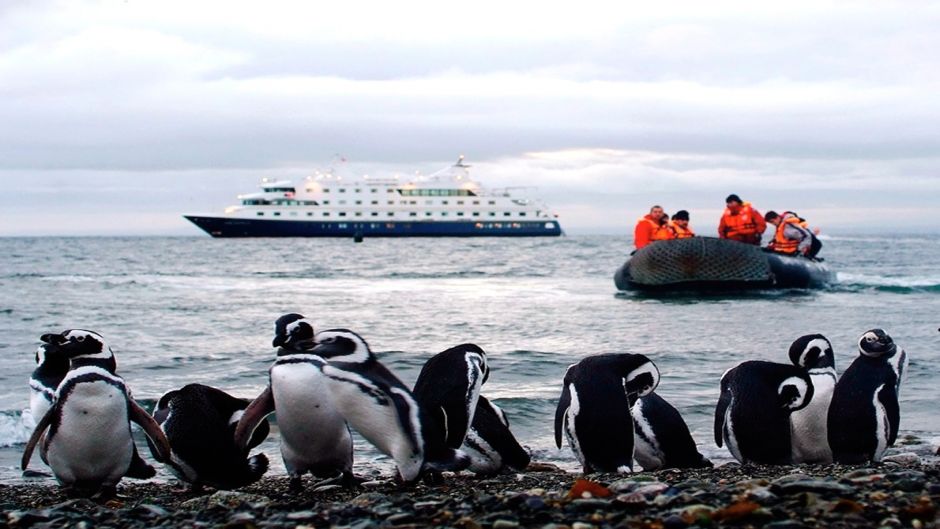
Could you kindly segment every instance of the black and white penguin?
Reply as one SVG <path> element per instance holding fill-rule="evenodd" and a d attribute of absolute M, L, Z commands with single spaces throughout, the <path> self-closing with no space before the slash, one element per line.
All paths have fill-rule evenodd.
<path fill-rule="evenodd" d="M 310 352 L 328 361 L 321 370 L 327 379 L 333 403 L 349 424 L 380 451 L 393 459 L 403 480 L 408 484 L 419 478 L 424 470 L 461 470 L 470 464 L 469 456 L 441 444 L 438 436 L 425 437 L 425 432 L 433 428 L 433 424 L 411 392 L 400 380 L 378 361 L 361 336 L 347 329 L 332 329 L 316 333 L 316 346 Z"/>
<path fill-rule="evenodd" d="M 812 381 L 804 369 L 791 365 L 760 361 L 746 361 L 727 371 L 721 378 L 721 390 L 715 413 L 714 433 L 716 444 L 720 447 L 726 442 L 730 453 L 741 463 L 775 464 L 788 464 L 792 462 L 792 450 L 790 436 L 790 414 L 807 406 L 813 397 Z"/>
<path fill-rule="evenodd" d="M 463 444 L 462 449 L 471 459 L 469 470 L 477 474 L 486 475 L 496 474 L 506 468 L 518 471 L 524 470 L 530 464 L 530 455 L 519 443 L 511 432 L 509 421 L 503 410 L 481 395 L 478 401 L 472 423 Z"/>
<path fill-rule="evenodd" d="M 436 443 L 454 449 L 460 448 L 464 441 L 475 414 L 482 384 L 487 380 L 489 373 L 485 351 L 474 344 L 463 344 L 448 349 L 431 357 L 424 365 L 417 378 L 412 393 L 435 427 L 424 434 L 426 439 L 431 435 L 440 436 Z"/>
<path fill-rule="evenodd" d="M 634 458 L 645 471 L 673 468 L 704 468 L 713 466 L 711 462 L 700 453 L 687 425 L 676 408 L 657 393 L 653 392 L 643 397 L 632 396 L 631 400 L 633 404 L 631 408 L 635 432 L 635 441 Z"/>
<path fill-rule="evenodd" d="M 164 432 L 172 450 L 170 460 L 166 464 L 178 478 L 189 483 L 197 490 L 203 485 L 219 489 L 231 489 L 246 486 L 259 480 L 268 469 L 268 460 L 264 454 L 258 454 L 246 459 L 245 451 L 236 445 L 234 439 L 235 427 L 250 401 L 234 397 L 220 389 L 200 384 L 189 384 L 179 389 L 168 392 L 159 399 L 154 409 L 153 417 Z M 247 447 L 254 448 L 267 437 L 270 429 L 266 421 L 255 431 Z"/>
<path fill-rule="evenodd" d="M 299 314 L 290 313 L 276 320 L 273 346 L 278 347 L 275 361 L 270 369 L 268 386 L 247 408 L 236 430 L 236 443 L 244 447 L 252 433 L 268 414 L 276 411 L 282 457 L 289 476 L 291 489 L 298 492 L 302 487 L 302 476 L 308 472 L 319 478 L 338 478 L 347 486 L 356 483 L 352 472 L 353 458 L 353 443 L 351 433 L 345 419 L 334 405 L 329 384 L 322 371 L 324 359 L 310 352 L 315 347 L 313 323 Z"/>
<path fill-rule="evenodd" d="M 828 437 L 834 461 L 838 463 L 857 464 L 871 461 L 880 462 L 886 449 L 894 443 L 897 437 L 900 419 L 899 390 L 908 362 L 906 352 L 897 346 L 890 336 L 882 329 L 873 329 L 863 334 L 859 339 L 858 346 L 860 354 L 843 374 L 835 387 L 828 413 Z"/>
<path fill-rule="evenodd" d="M 22 460 L 22 470 L 26 469 L 36 444 L 42 439 L 41 454 L 57 479 L 65 488 L 80 494 L 94 493 L 104 495 L 113 494 L 116 485 L 125 474 L 132 473 L 136 450 L 131 434 L 130 421 L 138 423 L 155 444 L 158 461 L 166 461 L 171 453 L 168 441 L 153 418 L 134 401 L 122 378 L 115 373 L 116 364 L 111 350 L 99 334 L 83 330 L 69 330 L 59 335 L 44 335 L 41 340 L 52 347 L 46 347 L 46 355 L 61 355 L 70 359 L 70 369 L 58 387 L 53 405 L 38 423 L 26 446 Z"/>
<path fill-rule="evenodd" d="M 789 358 L 793 364 L 806 370 L 813 384 L 813 397 L 805 408 L 792 412 L 790 416 L 792 453 L 793 463 L 809 463 L 826 464 L 832 462 L 832 453 L 829 447 L 827 431 L 828 411 L 837 379 L 833 350 L 828 339 L 819 333 L 800 337 L 792 343 L 789 349 Z"/>
<path fill-rule="evenodd" d="M 615 472 L 624 473 L 632 471 L 634 452 L 634 429 L 629 398 L 632 394 L 642 398 L 652 392 L 659 383 L 660 375 L 655 365 L 644 355 L 623 353 L 598 355 L 585 358 L 568 368 L 564 377 L 562 392 L 556 411 L 554 424 L 556 445 L 561 448 L 563 431 L 576 456 L 582 465 L 584 473 L 599 472 Z"/>
<path fill-rule="evenodd" d="M 35 354 L 36 367 L 29 378 L 30 396 L 30 410 L 34 423 L 39 421 L 52 406 L 56 390 L 69 369 L 70 360 L 62 355 L 50 355 L 46 352 L 52 345 L 43 342 L 38 348 Z"/>

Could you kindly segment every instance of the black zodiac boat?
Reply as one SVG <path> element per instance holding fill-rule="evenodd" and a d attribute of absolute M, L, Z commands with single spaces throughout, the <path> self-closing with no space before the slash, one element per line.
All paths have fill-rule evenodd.
<path fill-rule="evenodd" d="M 762 289 L 798 289 L 821 288 L 836 282 L 835 274 L 824 263 L 803 257 L 791 256 L 765 251 L 759 247 L 725 239 L 701 237 L 654 242 L 635 252 L 615 273 L 614 280 L 618 289 L 652 291 L 715 290 L 726 291 Z"/>

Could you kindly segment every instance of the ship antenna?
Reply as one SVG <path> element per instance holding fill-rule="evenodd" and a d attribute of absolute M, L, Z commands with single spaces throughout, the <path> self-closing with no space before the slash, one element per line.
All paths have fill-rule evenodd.
<path fill-rule="evenodd" d="M 463 163 L 464 157 L 464 155 L 460 154 L 457 161 L 454 167 L 469 167 L 471 166 Z"/>

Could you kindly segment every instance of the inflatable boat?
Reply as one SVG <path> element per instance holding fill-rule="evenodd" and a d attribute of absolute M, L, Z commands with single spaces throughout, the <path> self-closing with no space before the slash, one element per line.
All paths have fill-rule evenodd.
<path fill-rule="evenodd" d="M 792 256 L 769 252 L 758 247 L 730 240 L 706 237 L 689 238 L 654 242 L 635 252 L 615 273 L 614 279 L 617 289 L 655 291 L 709 290 L 726 291 L 763 289 L 802 289 L 823 288 L 835 282 L 835 273 L 822 262 L 800 256 Z"/>

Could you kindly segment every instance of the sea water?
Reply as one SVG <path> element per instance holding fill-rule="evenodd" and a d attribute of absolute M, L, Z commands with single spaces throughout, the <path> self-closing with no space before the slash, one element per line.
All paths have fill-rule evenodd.
<path fill-rule="evenodd" d="M 0 241 L 0 477 L 7 483 L 23 480 L 17 464 L 30 430 L 27 381 L 40 335 L 76 327 L 101 332 L 115 353 L 119 370 L 137 399 L 150 404 L 164 392 L 195 382 L 216 386 L 240 397 L 253 398 L 264 388 L 272 358 L 273 321 L 285 312 L 302 312 L 322 329 L 342 327 L 361 333 L 384 364 L 411 386 L 426 358 L 456 344 L 473 341 L 487 352 L 492 373 L 482 392 L 506 411 L 518 439 L 539 459 L 573 470 L 579 468 L 569 448 L 554 448 L 553 417 L 566 367 L 588 355 L 613 352 L 643 353 L 655 362 L 663 375 L 657 392 L 680 409 L 703 453 L 717 462 L 731 459 L 727 451 L 716 446 L 711 432 L 721 373 L 740 362 L 753 359 L 786 362 L 789 343 L 802 334 L 822 333 L 832 341 L 839 373 L 855 359 L 857 338 L 869 328 L 884 327 L 908 353 L 912 364 L 901 391 L 901 434 L 910 449 L 927 457 L 940 441 L 940 383 L 940 237 L 923 235 L 827 236 L 822 254 L 837 273 L 841 283 L 827 290 L 754 293 L 741 296 L 676 296 L 664 298 L 617 292 L 612 277 L 632 248 L 628 237 L 600 236 L 512 239 L 368 239 L 358 245 L 347 239 L 212 239 L 207 237 L 147 238 L 5 238 Z M 392 475 L 392 463 L 357 437 L 355 448 L 356 472 Z M 275 433 L 261 447 L 272 461 L 272 474 L 283 473 Z M 45 469 L 37 456 L 30 468 Z"/>

